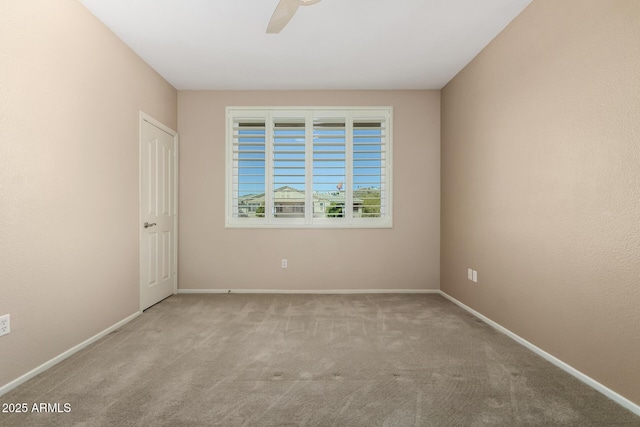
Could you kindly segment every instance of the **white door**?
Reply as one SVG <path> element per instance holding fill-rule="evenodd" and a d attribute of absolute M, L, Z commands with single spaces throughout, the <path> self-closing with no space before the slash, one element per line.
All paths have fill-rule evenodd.
<path fill-rule="evenodd" d="M 140 121 L 140 295 L 141 311 L 147 308 L 177 292 L 177 182 L 177 133 L 141 112 Z"/>

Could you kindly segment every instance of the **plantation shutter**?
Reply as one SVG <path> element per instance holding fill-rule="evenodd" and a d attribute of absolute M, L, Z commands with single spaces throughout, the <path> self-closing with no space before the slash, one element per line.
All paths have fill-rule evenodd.
<path fill-rule="evenodd" d="M 304 218 L 306 201 L 306 127 L 304 118 L 285 119 L 275 118 L 273 122 L 273 186 L 272 190 L 273 212 L 275 218 Z"/>
<path fill-rule="evenodd" d="M 295 108 L 227 107 L 226 177 L 226 212 L 225 219 L 227 227 L 294 227 L 335 228 L 350 227 L 383 228 L 392 227 L 392 149 L 391 121 L 392 109 L 387 107 L 337 108 Z"/>
<path fill-rule="evenodd" d="M 346 132 L 345 117 L 336 119 L 326 118 L 314 118 L 313 125 L 313 205 L 313 218 L 344 218 L 346 214 Z"/>
<path fill-rule="evenodd" d="M 265 176 L 266 158 L 265 137 L 265 119 L 234 119 L 233 124 L 233 138 L 232 165 L 233 186 L 232 199 L 232 214 L 234 218 L 251 217 L 264 217 L 265 195 Z"/>
<path fill-rule="evenodd" d="M 379 119 L 353 119 L 353 195 L 354 217 L 369 218 L 377 218 L 384 217 L 387 211 L 385 201 L 388 191 L 387 176 L 388 158 L 387 154 L 386 121 Z"/>

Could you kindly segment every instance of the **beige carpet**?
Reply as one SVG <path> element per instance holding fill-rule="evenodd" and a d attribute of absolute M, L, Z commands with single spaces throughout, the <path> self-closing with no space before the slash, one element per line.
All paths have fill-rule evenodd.
<path fill-rule="evenodd" d="M 58 403 L 61 413 L 0 413 L 1 426 L 472 426 L 640 426 L 639 418 L 438 295 L 265 295 L 227 294 L 223 295 L 177 295 L 158 304 L 127 325 L 0 398 L 1 403 L 6 403 L 49 403 Z"/>

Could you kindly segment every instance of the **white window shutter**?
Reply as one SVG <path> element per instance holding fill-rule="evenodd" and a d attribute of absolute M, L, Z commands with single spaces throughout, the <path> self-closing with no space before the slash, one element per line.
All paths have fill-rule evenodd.
<path fill-rule="evenodd" d="M 280 107 L 276 108 L 227 107 L 227 227 L 392 227 L 392 168 L 391 123 L 392 111 L 391 107 L 317 108 Z"/>

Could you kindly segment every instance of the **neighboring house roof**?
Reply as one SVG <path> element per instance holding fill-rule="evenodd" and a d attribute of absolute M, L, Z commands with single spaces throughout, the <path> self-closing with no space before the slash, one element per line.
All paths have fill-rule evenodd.
<path fill-rule="evenodd" d="M 283 186 L 276 189 L 274 198 L 276 202 L 282 202 L 305 199 L 305 192 L 289 186 Z M 343 191 L 334 191 L 336 192 L 324 193 L 314 193 L 314 199 L 321 201 L 340 203 L 344 203 L 346 199 L 345 192 Z M 264 203 L 265 197 L 265 193 L 258 194 L 253 194 L 242 196 L 238 198 L 239 204 Z M 354 198 L 354 203 L 362 203 L 362 199 Z"/>

